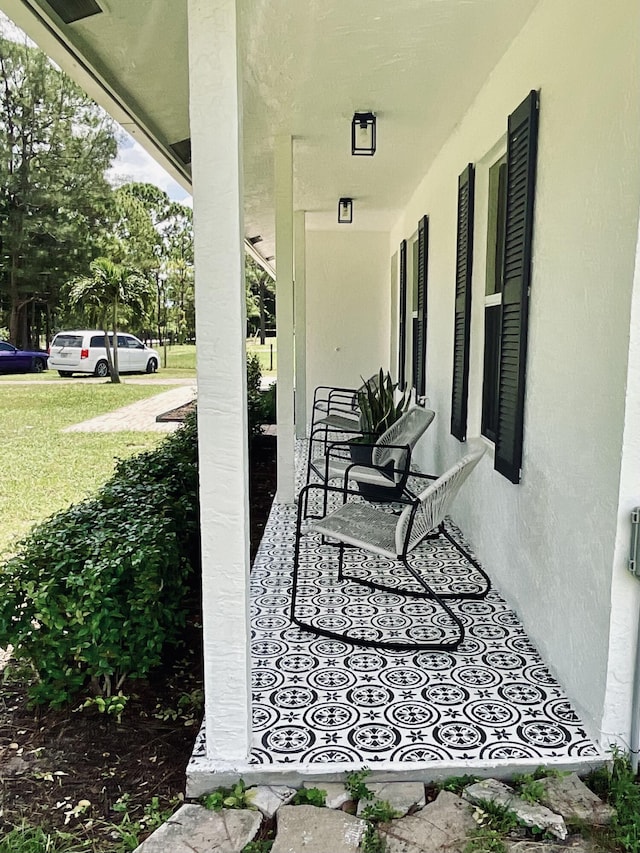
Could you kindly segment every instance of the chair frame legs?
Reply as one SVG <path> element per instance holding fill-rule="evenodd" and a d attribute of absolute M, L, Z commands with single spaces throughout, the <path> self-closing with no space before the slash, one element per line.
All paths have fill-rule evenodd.
<path fill-rule="evenodd" d="M 332 639 L 367 648 L 378 648 L 402 651 L 455 651 L 464 640 L 465 634 L 463 623 L 447 604 L 446 600 L 454 598 L 463 599 L 484 597 L 490 589 L 490 580 L 479 565 L 448 533 L 442 524 L 433 538 L 442 533 L 471 563 L 487 581 L 487 589 L 477 594 L 465 595 L 437 594 L 410 564 L 405 553 L 397 557 L 409 574 L 423 589 L 418 592 L 410 592 L 375 582 L 350 576 L 344 572 L 344 543 L 329 543 L 333 547 L 338 547 L 338 580 L 359 584 L 373 589 L 391 592 L 409 598 L 433 600 L 443 609 L 457 629 L 458 636 L 451 640 L 439 642 L 392 642 L 359 638 L 313 625 L 296 615 L 296 605 L 298 588 L 302 531 L 302 525 L 304 518 L 303 507 L 306 511 L 309 490 L 316 488 L 324 488 L 318 484 L 311 484 L 301 490 L 298 500 L 294 551 L 293 579 L 291 596 L 290 615 L 291 621 L 303 630 Z"/>
<path fill-rule="evenodd" d="M 439 600 L 461 599 L 466 600 L 483 600 L 491 589 L 491 581 L 487 574 L 474 557 L 453 538 L 446 528 L 443 521 L 437 529 L 425 538 L 430 539 L 436 539 L 441 535 L 445 537 L 468 562 L 472 565 L 485 581 L 485 588 L 474 593 L 437 593 Z M 390 592 L 398 592 L 398 588 L 379 582 L 366 579 L 361 579 L 342 572 L 343 579 L 354 582 L 360 583 L 376 590 Z M 406 556 L 400 559 L 414 579 L 431 592 L 412 592 L 411 595 L 422 598 L 432 598 L 431 589 L 409 564 Z"/>

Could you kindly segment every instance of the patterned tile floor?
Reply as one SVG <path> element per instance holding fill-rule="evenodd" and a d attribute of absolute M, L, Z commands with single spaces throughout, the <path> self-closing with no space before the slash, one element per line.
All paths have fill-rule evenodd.
<path fill-rule="evenodd" d="M 465 639 L 455 652 L 386 650 L 362 647 L 316 635 L 293 626 L 289 618 L 296 508 L 277 504 L 272 511 L 252 572 L 253 746 L 250 765 L 324 765 L 327 770 L 350 765 L 393 768 L 428 762 L 496 762 L 526 759 L 541 763 L 601 756 L 599 748 L 589 737 L 560 685 L 554 680 L 511 609 L 495 589 L 480 600 L 451 599 L 447 602 L 465 626 Z M 338 582 L 336 550 L 311 533 L 304 537 L 296 613 L 320 625 L 388 639 L 433 639 L 451 632 L 451 620 L 429 600 L 373 590 L 358 583 L 356 578 L 376 574 L 392 585 L 403 575 L 393 564 L 356 551 L 346 552 L 351 579 Z M 422 545 L 413 563 L 437 589 L 455 583 L 477 592 L 483 579 L 454 547 L 441 537 Z M 449 521 L 448 528 L 457 541 L 463 542 L 460 532 Z M 204 754 L 204 732 L 193 755 Z"/>

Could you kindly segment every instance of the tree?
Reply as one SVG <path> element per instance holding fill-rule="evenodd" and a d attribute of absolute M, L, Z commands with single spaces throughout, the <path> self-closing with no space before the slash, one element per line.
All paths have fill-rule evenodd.
<path fill-rule="evenodd" d="M 195 316 L 193 278 L 193 228 L 192 209 L 172 200 L 163 190 L 149 183 L 126 183 L 115 191 L 115 220 L 105 243 L 105 254 L 117 262 L 134 267 L 144 274 L 153 285 L 156 292 L 155 306 L 147 320 L 147 325 L 155 328 L 158 339 L 162 341 L 170 325 L 180 340 L 195 333 Z"/>
<path fill-rule="evenodd" d="M 37 48 L 0 38 L 0 233 L 2 240 L 2 268 L 0 272 L 0 306 L 7 314 L 0 313 L 0 325 L 6 322 L 12 342 L 24 346 L 30 344 L 40 325 L 39 316 L 57 308 L 61 283 L 88 270 L 90 261 L 97 253 L 96 242 L 113 193 L 103 174 L 116 155 L 116 127 L 112 120 Z"/>
<path fill-rule="evenodd" d="M 275 282 L 268 273 L 259 266 L 249 255 L 245 255 L 245 277 L 247 318 L 249 325 L 253 328 L 259 330 L 261 344 L 265 343 L 267 321 L 273 327 L 275 323 Z"/>
<path fill-rule="evenodd" d="M 91 276 L 78 278 L 72 284 L 70 290 L 70 302 L 75 306 L 84 305 L 89 311 L 93 310 L 99 319 L 99 327 L 104 330 L 105 345 L 111 380 L 114 384 L 119 382 L 117 335 L 120 310 L 123 306 L 131 311 L 141 313 L 146 309 L 151 293 L 150 285 L 147 279 L 137 271 L 125 267 L 106 258 L 98 258 L 91 263 Z M 109 343 L 109 328 L 113 335 L 113 357 Z"/>

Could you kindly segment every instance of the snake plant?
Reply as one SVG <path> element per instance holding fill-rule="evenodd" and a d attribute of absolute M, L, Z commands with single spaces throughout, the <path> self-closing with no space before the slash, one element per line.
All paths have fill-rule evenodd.
<path fill-rule="evenodd" d="M 397 384 L 393 383 L 389 373 L 384 374 L 381 368 L 376 382 L 365 381 L 363 389 L 358 392 L 358 403 L 360 411 L 359 425 L 363 437 L 361 441 L 369 443 L 373 442 L 398 420 L 407 409 L 410 402 L 410 396 L 405 392 L 399 400 L 395 401 Z"/>

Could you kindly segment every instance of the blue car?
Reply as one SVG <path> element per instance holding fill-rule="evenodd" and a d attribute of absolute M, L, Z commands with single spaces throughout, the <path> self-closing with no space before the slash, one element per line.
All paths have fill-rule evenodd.
<path fill-rule="evenodd" d="M 28 351 L 19 349 L 7 342 L 0 340 L 0 374 L 8 373 L 41 372 L 48 368 L 48 353 L 41 350 Z"/>

